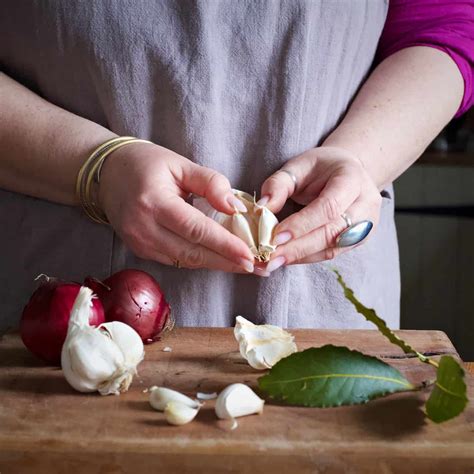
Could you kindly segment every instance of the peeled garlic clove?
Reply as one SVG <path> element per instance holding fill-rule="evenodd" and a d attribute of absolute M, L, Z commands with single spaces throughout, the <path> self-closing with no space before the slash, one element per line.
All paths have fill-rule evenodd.
<path fill-rule="evenodd" d="M 143 342 L 131 327 L 126 329 L 120 326 L 113 326 L 108 329 L 91 327 L 89 323 L 89 317 L 92 306 L 93 293 L 89 288 L 81 287 L 72 308 L 66 339 L 62 349 L 61 364 L 65 378 L 74 389 L 83 392 L 99 391 L 103 395 L 118 394 L 127 390 L 136 372 L 136 367 L 143 357 Z"/>
<path fill-rule="evenodd" d="M 150 388 L 150 392 L 149 401 L 151 406 L 155 409 L 159 411 L 164 411 L 167 405 L 171 402 L 177 402 L 179 403 L 195 409 L 201 407 L 200 403 L 181 393 L 177 391 L 163 387 L 158 387 L 154 386 Z"/>
<path fill-rule="evenodd" d="M 272 367 L 281 359 L 297 351 L 297 347 L 291 334 L 276 326 L 272 325 L 256 325 L 241 316 L 237 316 L 234 331 L 234 335 L 239 345 L 239 349 L 241 354 L 253 368 L 260 370 L 268 369 Z"/>
<path fill-rule="evenodd" d="M 228 386 L 220 393 L 216 401 L 215 410 L 217 417 L 221 419 L 232 419 L 238 417 L 261 413 L 265 402 L 256 395 L 251 388 L 244 384 L 237 383 Z"/>
<path fill-rule="evenodd" d="M 176 425 L 183 425 L 188 423 L 194 419 L 198 412 L 200 408 L 193 408 L 185 404 L 178 401 L 171 401 L 165 406 L 164 412 L 166 419 L 169 424 Z"/>

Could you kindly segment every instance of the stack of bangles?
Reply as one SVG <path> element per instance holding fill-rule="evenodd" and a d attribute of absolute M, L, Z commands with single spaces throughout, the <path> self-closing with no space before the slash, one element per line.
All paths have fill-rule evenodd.
<path fill-rule="evenodd" d="M 110 224 L 105 213 L 98 204 L 98 190 L 100 182 L 100 176 L 102 167 L 107 157 L 116 150 L 124 146 L 134 143 L 153 143 L 149 141 L 132 137 L 117 137 L 107 141 L 94 150 L 82 166 L 78 174 L 76 182 L 76 197 L 83 209 L 86 215 L 94 221 L 103 224 Z"/>

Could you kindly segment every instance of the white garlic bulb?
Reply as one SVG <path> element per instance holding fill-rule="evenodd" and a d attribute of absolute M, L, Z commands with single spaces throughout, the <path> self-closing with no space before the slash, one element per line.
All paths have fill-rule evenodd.
<path fill-rule="evenodd" d="M 244 384 L 240 383 L 235 383 L 225 388 L 219 395 L 216 401 L 215 410 L 217 417 L 221 419 L 232 419 L 238 417 L 254 414 L 259 414 L 263 411 L 263 407 L 265 402 L 256 395 L 251 388 Z"/>
<path fill-rule="evenodd" d="M 163 387 L 152 386 L 149 390 L 150 393 L 149 398 L 150 405 L 155 409 L 159 411 L 164 411 L 167 405 L 171 402 L 177 402 L 185 405 L 192 408 L 198 408 L 201 406 L 200 403 L 181 393 L 177 391 Z"/>
<path fill-rule="evenodd" d="M 241 316 L 237 316 L 234 331 L 234 335 L 239 345 L 239 349 L 241 354 L 248 362 L 250 366 L 256 369 L 262 370 L 270 368 L 283 358 L 297 351 L 297 347 L 291 334 L 277 326 L 271 325 L 256 325 Z"/>
<path fill-rule="evenodd" d="M 252 252 L 257 260 L 261 262 L 268 262 L 276 247 L 271 244 L 275 228 L 278 223 L 278 221 L 274 214 L 267 208 L 256 204 L 255 199 L 247 193 L 237 190 L 233 190 L 235 196 L 243 203 L 247 210 L 246 212 L 240 212 L 236 209 L 234 214 L 230 216 L 214 209 L 205 198 L 197 197 L 193 199 L 193 206 L 243 240 Z"/>
<path fill-rule="evenodd" d="M 136 372 L 136 368 L 144 356 L 144 349 L 142 341 L 137 332 L 126 324 L 119 322 L 104 323 L 96 328 L 89 325 L 89 317 L 92 306 L 93 293 L 88 287 L 81 287 L 73 306 L 69 323 L 67 336 L 62 349 L 61 364 L 65 378 L 72 387 L 81 392 L 90 392 L 99 391 L 102 395 L 117 394 L 127 391 Z"/>

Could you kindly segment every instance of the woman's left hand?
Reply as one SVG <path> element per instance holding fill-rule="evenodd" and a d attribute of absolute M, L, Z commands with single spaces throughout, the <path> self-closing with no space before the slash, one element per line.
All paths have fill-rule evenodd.
<path fill-rule="evenodd" d="M 343 216 L 344 212 L 354 223 L 364 220 L 371 220 L 375 228 L 378 223 L 382 199 L 379 190 L 359 160 L 347 151 L 340 148 L 324 146 L 312 149 L 286 162 L 282 169 L 288 170 L 290 174 L 279 171 L 268 178 L 262 186 L 260 202 L 275 213 L 279 212 L 290 197 L 297 203 L 305 206 L 302 210 L 290 216 L 279 224 L 275 230 L 274 243 L 278 246 L 266 268 L 269 273 L 284 265 L 313 263 L 331 259 L 353 247 L 341 248 L 336 247 L 336 238 L 347 226 Z M 296 177 L 297 186 L 293 181 L 291 173 Z"/>

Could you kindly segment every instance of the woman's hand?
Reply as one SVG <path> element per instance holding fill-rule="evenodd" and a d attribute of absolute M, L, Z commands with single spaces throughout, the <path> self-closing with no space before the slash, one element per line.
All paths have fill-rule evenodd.
<path fill-rule="evenodd" d="M 331 259 L 348 249 L 336 247 L 336 238 L 346 227 L 345 220 L 341 217 L 345 212 L 354 223 L 363 220 L 371 220 L 375 227 L 378 222 L 382 198 L 377 188 L 360 161 L 342 148 L 324 147 L 312 149 L 288 161 L 283 168 L 293 173 L 297 180 L 297 190 L 290 174 L 280 171 L 276 172 L 264 182 L 261 192 L 263 204 L 268 199 L 266 206 L 276 213 L 280 211 L 290 196 L 295 202 L 305 206 L 302 210 L 290 216 L 279 224 L 275 230 L 274 244 L 279 245 L 267 267 L 269 273 L 282 265 L 312 263 Z"/>
<path fill-rule="evenodd" d="M 130 249 L 139 257 L 160 262 L 167 265 L 177 265 L 189 268 L 206 268 L 231 272 L 253 272 L 253 255 L 243 241 L 187 203 L 185 199 L 192 193 L 206 198 L 215 209 L 232 215 L 235 207 L 241 208 L 242 204 L 234 197 L 228 180 L 216 171 L 200 166 L 169 150 L 153 144 L 131 144 L 121 148 L 108 158 L 103 167 L 99 195 L 100 203 L 112 226 Z"/>

